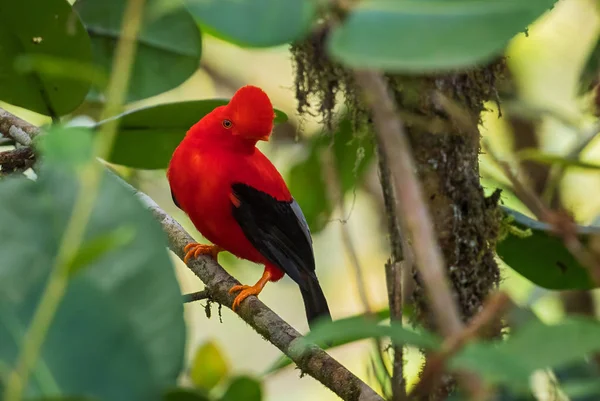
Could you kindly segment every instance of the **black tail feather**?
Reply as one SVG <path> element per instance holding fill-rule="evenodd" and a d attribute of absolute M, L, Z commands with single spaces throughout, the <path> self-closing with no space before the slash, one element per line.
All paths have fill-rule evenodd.
<path fill-rule="evenodd" d="M 326 299 L 317 279 L 315 278 L 306 279 L 306 288 L 301 290 L 302 295 L 305 307 L 306 314 L 309 326 L 311 330 L 314 328 L 315 323 L 323 321 L 331 321 L 332 319 Z"/>

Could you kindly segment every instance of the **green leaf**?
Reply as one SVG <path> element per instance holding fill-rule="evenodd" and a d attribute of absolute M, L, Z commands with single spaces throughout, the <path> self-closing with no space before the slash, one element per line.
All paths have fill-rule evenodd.
<path fill-rule="evenodd" d="M 163 401 L 210 401 L 210 398 L 201 392 L 195 390 L 182 388 L 178 388 L 167 391 L 163 397 Z"/>
<path fill-rule="evenodd" d="M 105 234 L 99 235 L 84 243 L 71 262 L 70 271 L 70 275 L 75 275 L 79 270 L 102 257 L 106 253 L 115 249 L 126 245 L 134 239 L 136 232 L 133 226 L 119 226 L 114 230 Z"/>
<path fill-rule="evenodd" d="M 523 31 L 542 14 L 553 6 L 555 0 L 366 0 L 358 3 L 353 7 L 344 23 L 332 32 L 328 45 L 329 50 L 333 57 L 347 65 L 356 68 L 376 68 L 400 72 L 419 73 L 467 67 L 488 61 L 501 53 L 511 38 Z"/>
<path fill-rule="evenodd" d="M 570 158 L 558 155 L 555 155 L 544 153 L 537 149 L 523 149 L 517 153 L 517 157 L 522 160 L 530 160 L 551 165 L 557 165 L 563 167 L 575 167 L 587 169 L 600 169 L 600 164 L 591 163 L 580 160 L 577 158 Z"/>
<path fill-rule="evenodd" d="M 127 100 L 132 101 L 147 98 L 167 91 L 180 85 L 198 69 L 201 52 L 201 36 L 197 25 L 187 11 L 181 6 L 173 8 L 157 17 L 153 11 L 156 0 L 148 0 L 146 5 L 131 77 Z M 122 18 L 127 2 L 122 0 L 78 0 L 74 6 L 83 21 L 92 41 L 94 62 L 109 76 L 111 71 L 114 53 L 121 31 Z M 96 92 L 104 93 L 105 86 L 93 86 Z"/>
<path fill-rule="evenodd" d="M 207 99 L 163 104 L 132 110 L 115 117 L 120 120 L 118 132 L 112 152 L 107 161 L 134 168 L 145 169 L 163 169 L 167 167 L 174 151 L 192 125 L 219 106 L 227 104 L 230 100 L 222 99 Z M 288 118 L 281 110 L 275 110 L 276 115 L 275 123 L 285 122 Z M 94 128 L 98 128 L 109 120 L 99 121 Z"/>
<path fill-rule="evenodd" d="M 300 39 L 309 31 L 316 17 L 317 7 L 317 0 L 184 0 L 187 7 L 191 13 L 202 25 L 205 31 L 225 40 L 242 46 L 257 47 L 266 47 L 280 45 Z"/>
<path fill-rule="evenodd" d="M 233 379 L 229 386 L 220 400 L 221 401 L 262 401 L 262 388 L 261 383 L 257 381 L 257 380 L 247 376 L 240 376 Z"/>
<path fill-rule="evenodd" d="M 544 288 L 555 290 L 578 289 L 591 289 L 596 287 L 592 279 L 585 268 L 580 264 L 566 248 L 562 240 L 552 234 L 549 225 L 530 218 L 514 210 L 503 207 L 504 212 L 515 220 L 509 224 L 512 226 L 505 237 L 497 244 L 497 255 L 514 270 L 535 284 Z M 600 227 L 584 226 L 577 226 L 578 237 L 585 246 L 592 235 L 600 235 Z"/>
<path fill-rule="evenodd" d="M 55 396 L 50 396 L 48 397 L 36 398 L 32 399 L 28 399 L 25 401 L 93 401 L 96 399 L 91 397 L 77 396 L 65 396 L 61 397 Z"/>
<path fill-rule="evenodd" d="M 196 352 L 192 365 L 190 373 L 190 378 L 196 387 L 203 390 L 208 391 L 215 387 L 218 383 L 226 377 L 229 371 L 229 367 L 224 357 L 216 343 L 209 341 L 199 347 Z"/>
<path fill-rule="evenodd" d="M 586 92 L 590 89 L 594 82 L 597 82 L 598 76 L 598 71 L 600 71 L 600 40 L 597 40 L 594 47 L 588 55 L 588 58 L 580 73 L 579 81 L 578 94 L 582 94 Z"/>
<path fill-rule="evenodd" d="M 558 324 L 552 325 L 547 325 L 537 321 L 532 321 L 522 327 L 504 342 L 495 342 L 489 343 L 477 342 L 469 344 L 455 357 L 451 361 L 451 368 L 463 368 L 475 371 L 486 380 L 491 383 L 504 383 L 510 388 L 518 390 L 527 390 L 529 386 L 529 376 L 538 369 L 557 367 L 580 360 L 590 353 L 600 350 L 600 322 L 592 319 L 577 317 L 571 317 Z"/>
<path fill-rule="evenodd" d="M 74 169 L 86 163 L 92 156 L 92 146 L 93 142 L 88 130 L 80 127 L 54 127 L 49 130 L 47 135 L 38 135 L 35 139 L 36 148 L 43 154 L 44 161 L 52 164 L 56 167 L 65 167 L 69 169 Z"/>
<path fill-rule="evenodd" d="M 80 276 L 75 278 L 67 290 L 45 339 L 40 358 L 30 378 L 25 395 L 29 398 L 61 394 L 85 394 L 101 400 L 112 401 L 158 400 L 159 384 L 146 357 L 144 347 L 131 332 L 129 318 L 117 299 L 111 299 L 100 287 Z M 38 280 L 38 285 L 30 287 L 21 299 L 1 298 L 0 307 L 0 359 L 12 365 L 22 342 L 24 332 L 28 328 L 46 280 Z"/>
<path fill-rule="evenodd" d="M 555 376 L 560 385 L 562 391 L 568 394 L 570 401 L 594 401 L 599 399 L 600 395 L 600 371 L 593 359 L 589 360 L 584 360 L 554 370 Z"/>
<path fill-rule="evenodd" d="M 328 135 L 318 135 L 312 138 L 309 147 L 309 152 L 306 158 L 291 168 L 287 175 L 286 181 L 292 194 L 301 207 L 312 232 L 316 233 L 322 230 L 329 221 L 332 211 L 331 202 L 327 186 L 333 184 L 326 182 L 322 159 L 322 152 L 326 151 L 329 146 L 333 144 L 334 161 L 344 194 L 356 187 L 364 175 L 374 157 L 374 148 L 371 136 L 354 132 L 352 121 L 348 118 L 343 118 L 332 137 Z M 351 214 L 351 207 L 347 210 Z"/>
<path fill-rule="evenodd" d="M 168 251 L 165 235 L 151 214 L 130 191 L 111 173 L 105 172 L 83 240 L 88 245 L 113 234 L 122 227 L 134 227 L 135 237 L 118 247 L 107 246 L 101 258 L 90 258 L 85 246 L 80 250 L 79 263 L 87 263 L 70 281 L 67 295 L 45 341 L 42 355 L 28 388 L 31 395 L 64 394 L 88 394 L 104 400 L 155 400 L 161 386 L 173 386 L 183 366 L 185 345 L 185 326 L 181 294 Z M 0 361 L 12 365 L 24 331 L 30 322 L 33 311 L 54 260 L 68 219 L 72 213 L 75 191 L 79 184 L 74 171 L 56 165 L 57 155 L 47 149 L 36 181 L 11 177 L 0 182 L 0 234 L 4 239 L 0 244 L 0 303 L 3 309 L 0 315 Z M 53 129 L 47 136 L 66 138 Z M 78 159 L 80 155 L 60 153 L 63 157 Z"/>
<path fill-rule="evenodd" d="M 31 56 L 47 56 L 81 65 L 89 65 L 92 57 L 90 40 L 79 18 L 66 0 L 24 0 L 20 1 L 0 0 L 0 100 L 41 114 L 59 116 L 69 113 L 79 106 L 89 91 L 89 82 L 73 79 L 67 76 L 57 76 L 42 69 L 26 72 L 19 68 L 19 60 Z"/>
<path fill-rule="evenodd" d="M 389 308 L 376 313 L 374 317 L 369 317 L 364 315 L 360 315 L 325 323 L 318 324 L 316 328 L 304 336 L 297 346 L 301 348 L 311 343 L 316 344 L 323 349 L 328 349 L 366 338 L 376 337 L 377 338 L 388 337 L 395 342 L 409 345 L 413 345 L 424 348 L 434 349 L 440 344 L 439 339 L 435 335 L 423 330 L 414 331 L 407 328 L 395 325 L 391 326 L 377 324 L 382 320 L 389 318 Z M 288 357 L 283 357 L 278 360 L 268 369 L 267 373 L 272 373 L 281 369 L 292 363 Z"/>

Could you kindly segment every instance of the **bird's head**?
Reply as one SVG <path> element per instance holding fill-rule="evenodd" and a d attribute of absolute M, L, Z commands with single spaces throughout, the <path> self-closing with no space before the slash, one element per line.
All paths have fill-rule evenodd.
<path fill-rule="evenodd" d="M 230 131 L 232 135 L 242 139 L 255 142 L 261 140 L 268 141 L 270 137 L 273 127 L 275 115 L 270 99 L 264 91 L 257 87 L 248 85 L 241 88 L 234 94 L 228 105 L 224 107 L 221 113 L 222 119 L 221 124 L 225 129 Z"/>
<path fill-rule="evenodd" d="M 253 148 L 257 141 L 268 141 L 272 131 L 275 118 L 275 112 L 267 94 L 255 86 L 248 85 L 241 88 L 235 93 L 227 105 L 218 107 L 204 117 L 189 130 L 188 136 L 224 146 L 230 146 L 248 148 Z"/>

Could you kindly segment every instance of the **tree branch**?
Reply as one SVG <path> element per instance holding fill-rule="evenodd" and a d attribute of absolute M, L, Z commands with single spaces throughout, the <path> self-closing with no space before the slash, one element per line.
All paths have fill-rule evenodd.
<path fill-rule="evenodd" d="M 5 173 L 22 172 L 31 167 L 35 161 L 35 156 L 31 147 L 23 147 L 11 150 L 0 153 L 0 175 L 4 175 Z"/>
<path fill-rule="evenodd" d="M 298 365 L 302 372 L 313 377 L 346 401 L 384 401 L 377 393 L 324 351 L 315 345 L 305 347 L 301 334 L 297 331 L 254 296 L 249 296 L 235 312 L 263 337 L 278 348 Z M 210 293 L 210 299 L 231 309 L 234 296 L 229 294 L 229 288 L 239 283 L 209 256 L 202 256 L 189 262 L 188 267 L 203 281 Z M 123 184 L 131 190 L 153 214 L 167 235 L 170 249 L 182 260 L 184 256 L 183 247 L 189 243 L 194 242 L 193 238 L 183 229 L 179 223 L 164 211 L 148 196 L 122 180 Z M 38 135 L 40 129 L 0 108 L 0 133 L 13 138 L 16 142 L 26 145 L 31 144 L 31 137 Z M 27 139 L 21 134 L 26 133 Z"/>

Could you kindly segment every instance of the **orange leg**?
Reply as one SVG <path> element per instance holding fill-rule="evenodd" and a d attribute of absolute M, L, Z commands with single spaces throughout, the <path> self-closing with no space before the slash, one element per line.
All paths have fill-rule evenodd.
<path fill-rule="evenodd" d="M 208 245 L 197 243 L 190 243 L 184 247 L 184 252 L 186 252 L 184 259 L 184 263 L 188 264 L 187 263 L 189 259 L 193 257 L 196 258 L 202 255 L 211 255 L 218 263 L 218 254 L 225 250 L 217 245 Z"/>
<path fill-rule="evenodd" d="M 241 291 L 236 297 L 233 303 L 232 308 L 235 312 L 236 309 L 244 299 L 251 295 L 258 296 L 266 284 L 271 278 L 271 273 L 269 270 L 265 269 L 262 276 L 256 284 L 252 286 L 244 285 L 236 285 L 232 287 L 229 291 L 230 294 L 235 293 L 233 292 Z"/>

